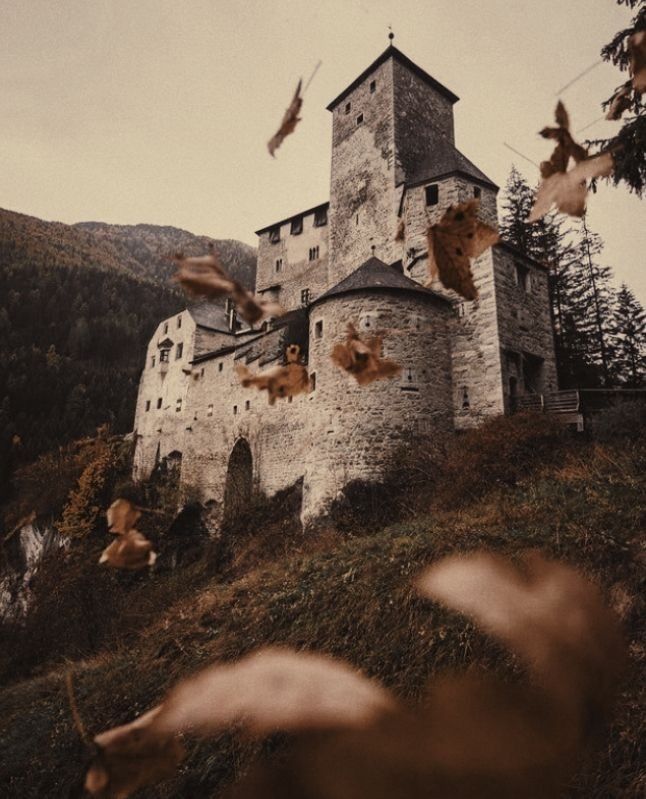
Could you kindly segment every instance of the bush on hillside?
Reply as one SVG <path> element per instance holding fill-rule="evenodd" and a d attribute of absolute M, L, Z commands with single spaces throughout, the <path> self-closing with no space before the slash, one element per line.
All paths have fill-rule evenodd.
<path fill-rule="evenodd" d="M 612 407 L 606 409 L 592 419 L 591 426 L 593 437 L 602 442 L 607 443 L 630 440 L 646 436 L 646 401 L 632 401 L 628 402 L 622 402 Z"/>

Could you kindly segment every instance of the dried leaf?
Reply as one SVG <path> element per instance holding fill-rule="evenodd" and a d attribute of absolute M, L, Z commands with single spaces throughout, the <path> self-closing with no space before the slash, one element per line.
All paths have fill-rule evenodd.
<path fill-rule="evenodd" d="M 141 515 L 141 511 L 130 501 L 122 498 L 118 498 L 113 502 L 106 512 L 108 528 L 110 532 L 117 534 L 123 534 L 134 528 L 135 524 Z"/>
<path fill-rule="evenodd" d="M 554 128 L 546 127 L 539 132 L 542 137 L 557 140 L 557 145 L 550 160 L 555 171 L 565 172 L 571 156 L 577 163 L 587 158 L 587 151 L 573 139 L 569 129 L 569 117 L 563 104 L 559 99 L 555 112 L 555 120 L 558 127 Z"/>
<path fill-rule="evenodd" d="M 85 788 L 93 796 L 109 797 L 113 799 L 125 799 L 140 787 L 158 782 L 172 776 L 185 754 L 183 747 L 174 734 L 162 733 L 154 725 L 162 707 L 158 706 L 128 724 L 111 729 L 96 736 L 94 741 L 99 750 L 98 756 L 86 775 Z"/>
<path fill-rule="evenodd" d="M 391 378 L 401 373 L 401 367 L 393 361 L 381 357 L 382 347 L 382 337 L 374 337 L 364 342 L 360 337 L 354 325 L 350 323 L 347 326 L 347 337 L 345 343 L 336 344 L 332 350 L 331 357 L 334 363 L 342 369 L 355 377 L 359 385 L 366 385 L 378 379 Z"/>
<path fill-rule="evenodd" d="M 499 240 L 499 233 L 478 219 L 479 200 L 474 199 L 448 208 L 439 223 L 428 227 L 428 258 L 430 277 L 429 284 L 438 277 L 445 288 L 454 290 L 468 300 L 476 299 L 478 295 L 471 271 L 470 258 L 476 258 Z"/>
<path fill-rule="evenodd" d="M 213 733 L 240 723 L 253 734 L 264 734 L 279 730 L 290 731 L 366 726 L 379 716 L 395 707 L 395 702 L 385 689 L 365 677 L 344 662 L 324 655 L 292 651 L 269 647 L 256 652 L 235 663 L 213 666 L 182 682 L 172 690 L 164 702 L 157 727 L 167 734 L 189 731 L 204 735 Z"/>
<path fill-rule="evenodd" d="M 303 100 L 300 94 L 302 83 L 302 78 L 298 83 L 294 96 L 288 108 L 285 113 L 279 129 L 276 134 L 272 137 L 268 143 L 268 149 L 273 158 L 276 149 L 281 145 L 286 136 L 292 133 L 300 119 L 298 115 L 301 109 Z"/>
<path fill-rule="evenodd" d="M 630 72 L 632 79 L 632 84 L 635 91 L 640 95 L 646 92 L 646 30 L 642 30 L 632 34 L 628 41 L 628 51 L 630 55 Z"/>
<path fill-rule="evenodd" d="M 613 695 L 622 665 L 622 646 L 614 617 L 605 607 L 597 589 L 572 569 L 558 562 L 548 561 L 537 553 L 527 553 L 522 572 L 502 557 L 483 553 L 448 557 L 425 571 L 416 582 L 421 593 L 469 616 L 488 632 L 506 643 L 527 665 L 564 705 L 602 705 Z"/>
<path fill-rule="evenodd" d="M 535 222 L 543 216 L 555 205 L 559 211 L 579 218 L 585 213 L 587 194 L 587 188 L 586 181 L 598 177 L 605 177 L 611 174 L 614 167 L 614 160 L 609 151 L 587 159 L 579 163 L 568 172 L 557 172 L 543 179 L 538 189 L 532 210 L 527 219 L 528 223 Z"/>
<path fill-rule="evenodd" d="M 290 345 L 286 351 L 287 365 L 275 367 L 260 374 L 255 374 L 244 365 L 237 365 L 236 370 L 243 387 L 255 387 L 259 390 L 267 390 L 269 397 L 269 404 L 273 405 L 277 399 L 307 393 L 311 390 L 311 382 L 305 366 L 299 363 L 300 347 L 296 345 Z"/>
<path fill-rule="evenodd" d="M 617 89 L 610 102 L 609 108 L 605 118 L 608 120 L 616 120 L 620 119 L 623 113 L 630 108 L 632 103 L 631 98 L 633 87 L 630 80 Z"/>
<path fill-rule="evenodd" d="M 135 529 L 130 529 L 112 542 L 102 553 L 98 563 L 104 563 L 114 568 L 130 570 L 140 570 L 155 563 L 157 556 L 153 550 L 151 542 Z"/>

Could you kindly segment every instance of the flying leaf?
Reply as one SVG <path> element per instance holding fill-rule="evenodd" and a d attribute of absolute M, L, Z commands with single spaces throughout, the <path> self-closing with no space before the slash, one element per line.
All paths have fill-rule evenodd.
<path fill-rule="evenodd" d="M 109 531 L 118 534 L 123 534 L 134 528 L 135 524 L 141 515 L 141 512 L 131 501 L 121 498 L 115 500 L 107 510 L 106 514 L 108 527 Z"/>
<path fill-rule="evenodd" d="M 616 623 L 611 613 L 605 608 L 598 590 L 572 569 L 558 562 L 548 561 L 536 552 L 525 555 L 523 572 L 501 557 L 484 553 L 472 555 L 448 557 L 426 570 L 416 582 L 419 592 L 469 616 L 488 632 L 506 643 L 560 700 L 568 704 L 587 703 L 592 706 L 603 703 L 613 694 L 622 664 L 622 647 Z"/>
<path fill-rule="evenodd" d="M 242 725 L 253 734 L 264 734 L 276 731 L 292 731 L 366 726 L 379 716 L 395 707 L 395 702 L 387 691 L 358 672 L 345 662 L 323 655 L 269 647 L 256 652 L 232 664 L 217 665 L 206 669 L 176 686 L 164 701 L 157 725 L 162 733 L 190 732 L 200 734 L 211 734 L 235 725 Z"/>
<path fill-rule="evenodd" d="M 620 119 L 623 113 L 630 108 L 632 103 L 631 98 L 633 86 L 630 80 L 617 89 L 610 102 L 609 108 L 605 118 L 608 120 L 616 120 Z"/>
<path fill-rule="evenodd" d="M 244 365 L 237 365 L 236 370 L 243 387 L 255 387 L 259 390 L 267 390 L 269 397 L 269 404 L 273 405 L 277 399 L 307 393 L 311 390 L 311 382 L 305 366 L 299 363 L 300 347 L 296 345 L 290 345 L 286 350 L 287 365 L 275 367 L 260 374 L 255 374 Z"/>
<path fill-rule="evenodd" d="M 154 723 L 162 708 L 157 706 L 132 722 L 112 729 L 98 735 L 93 739 L 100 752 L 86 775 L 85 788 L 93 796 L 109 797 L 113 799 L 125 799 L 140 787 L 158 782 L 172 776 L 185 754 L 183 747 L 175 735 L 162 733 L 156 728 Z"/>
<path fill-rule="evenodd" d="M 130 570 L 140 570 L 155 563 L 157 556 L 153 550 L 151 542 L 135 529 L 131 529 L 123 533 L 106 548 L 101 555 L 99 563 L 105 563 L 114 568 Z"/>
<path fill-rule="evenodd" d="M 631 35 L 628 41 L 628 50 L 630 57 L 630 72 L 634 89 L 640 95 L 646 92 L 646 30 L 641 30 Z"/>
<path fill-rule="evenodd" d="M 599 155 L 588 158 L 580 162 L 568 172 L 557 172 L 544 178 L 538 189 L 533 207 L 527 219 L 528 223 L 535 222 L 543 216 L 555 205 L 559 211 L 575 217 L 580 217 L 585 213 L 587 194 L 587 180 L 610 175 L 614 167 L 614 161 L 610 152 L 606 152 Z"/>
<path fill-rule="evenodd" d="M 587 151 L 573 139 L 569 129 L 569 117 L 563 103 L 559 100 L 556 107 L 555 114 L 556 128 L 546 127 L 539 132 L 542 137 L 557 140 L 557 145 L 550 160 L 555 171 L 566 171 L 570 156 L 577 163 L 587 158 Z"/>
<path fill-rule="evenodd" d="M 466 202 L 448 208 L 439 223 L 430 226 L 427 233 L 428 239 L 428 258 L 430 277 L 429 284 L 438 277 L 445 288 L 454 290 L 468 300 L 476 299 L 478 294 L 472 277 L 470 259 L 474 259 L 498 241 L 499 233 L 478 219 L 479 200 L 472 199 Z"/>
<path fill-rule="evenodd" d="M 354 326 L 350 322 L 347 326 L 346 342 L 337 344 L 333 348 L 331 355 L 333 362 L 342 369 L 355 377 L 359 385 L 365 385 L 379 379 L 394 377 L 401 372 L 401 367 L 393 361 L 381 357 L 382 349 L 382 337 L 373 337 L 364 342 L 360 337 Z"/>
<path fill-rule="evenodd" d="M 273 158 L 275 150 L 279 148 L 286 136 L 292 133 L 300 119 L 298 115 L 301 109 L 303 100 L 300 94 L 302 83 L 302 78 L 298 83 L 294 96 L 288 108 L 285 113 L 279 129 L 276 134 L 272 137 L 268 143 L 268 149 Z"/>

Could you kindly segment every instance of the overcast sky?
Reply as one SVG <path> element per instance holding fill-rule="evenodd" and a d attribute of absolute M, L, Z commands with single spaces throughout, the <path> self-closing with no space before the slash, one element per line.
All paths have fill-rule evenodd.
<path fill-rule="evenodd" d="M 503 187 L 513 161 L 532 183 L 538 178 L 537 168 L 505 148 L 504 141 L 537 163 L 547 157 L 552 147 L 535 133 L 551 121 L 558 89 L 598 60 L 600 47 L 629 19 L 628 11 L 608 0 L 202 0 L 0 0 L 0 207 L 68 223 L 90 220 L 132 224 L 142 222 L 171 225 L 219 238 L 236 238 L 255 245 L 255 229 L 328 199 L 332 117 L 324 107 L 386 48 L 389 23 L 399 49 L 462 98 L 455 108 L 457 145 L 487 174 Z M 589 224 L 606 241 L 605 262 L 646 301 L 646 206 L 624 189 L 604 186 L 589 202 Z M 603 63 L 562 94 L 576 131 L 602 115 L 599 104 L 622 79 L 614 68 Z M 301 75 L 307 78 L 320 58 L 322 64 L 306 95 L 300 125 L 271 159 L 265 148 Z M 596 137 L 615 131 L 620 123 L 598 122 L 580 135 Z"/>

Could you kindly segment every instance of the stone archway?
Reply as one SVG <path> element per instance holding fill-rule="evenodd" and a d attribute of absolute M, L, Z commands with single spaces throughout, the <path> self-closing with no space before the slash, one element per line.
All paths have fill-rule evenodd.
<path fill-rule="evenodd" d="M 252 493 L 252 454 L 249 444 L 246 439 L 240 437 L 235 444 L 229 458 L 224 493 L 224 520 L 229 521 L 233 519 L 249 505 Z"/>

